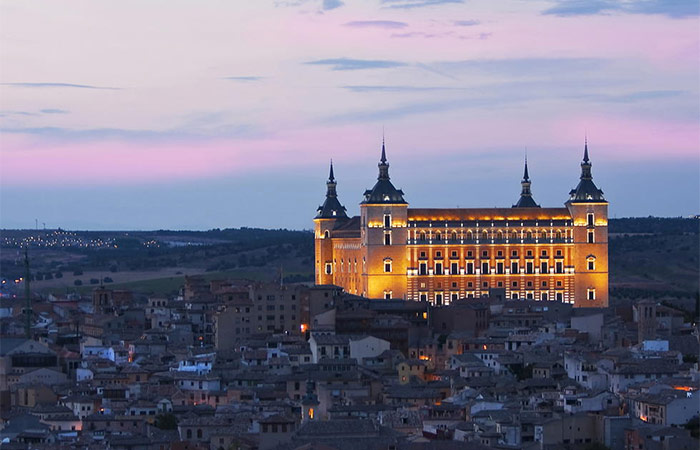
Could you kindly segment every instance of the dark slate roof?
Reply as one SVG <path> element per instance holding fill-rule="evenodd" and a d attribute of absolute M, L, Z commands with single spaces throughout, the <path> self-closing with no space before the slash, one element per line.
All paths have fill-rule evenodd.
<path fill-rule="evenodd" d="M 332 162 L 331 161 L 329 176 L 327 183 L 327 189 L 326 198 L 323 204 L 317 210 L 317 214 L 316 218 L 347 218 L 346 209 L 339 201 L 337 197 L 336 186 L 334 175 Z"/>
<path fill-rule="evenodd" d="M 377 181 L 372 189 L 364 191 L 364 199 L 360 204 L 407 204 L 403 197 L 403 193 L 401 189 L 396 189 L 390 180 L 389 173 L 389 164 L 386 159 L 385 146 L 383 142 L 382 147 L 382 153 L 379 165 L 379 175 Z"/>
<path fill-rule="evenodd" d="M 530 208 L 534 207 L 538 208 L 540 207 L 534 200 L 530 188 L 531 183 L 530 182 L 528 170 L 527 159 L 525 161 L 524 173 L 523 178 L 521 182 L 522 187 L 520 197 L 517 203 L 513 205 L 513 208 Z"/>
<path fill-rule="evenodd" d="M 581 172 L 580 181 L 576 188 L 570 191 L 570 197 L 568 202 L 604 202 L 606 201 L 603 195 L 603 191 L 596 187 L 592 179 L 591 166 L 592 168 L 588 155 L 587 142 L 584 149 L 584 158 L 581 164 Z"/>

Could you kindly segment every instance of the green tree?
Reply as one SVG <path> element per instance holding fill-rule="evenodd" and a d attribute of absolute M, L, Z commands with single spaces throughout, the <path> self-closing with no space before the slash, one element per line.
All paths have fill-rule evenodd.
<path fill-rule="evenodd" d="M 176 416 L 170 413 L 165 413 L 156 416 L 155 425 L 158 428 L 164 430 L 173 430 L 177 429 L 178 421 Z"/>

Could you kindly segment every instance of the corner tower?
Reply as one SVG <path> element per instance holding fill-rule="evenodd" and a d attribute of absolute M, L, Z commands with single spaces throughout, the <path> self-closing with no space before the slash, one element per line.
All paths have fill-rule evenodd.
<path fill-rule="evenodd" d="M 407 250 L 407 220 L 408 204 L 404 199 L 401 189 L 396 189 L 390 180 L 389 169 L 384 141 L 383 140 L 380 161 L 378 165 L 379 173 L 377 181 L 372 189 L 365 191 L 363 200 L 360 205 L 361 246 L 363 250 L 363 262 L 362 279 L 363 295 L 372 298 L 406 298 Z"/>
<path fill-rule="evenodd" d="M 591 169 L 592 165 L 590 161 L 586 140 L 584 147 L 584 154 L 581 166 L 580 180 L 576 188 L 570 191 L 570 196 L 566 204 L 573 221 L 573 268 L 575 275 L 575 290 L 574 294 L 575 306 L 580 307 L 607 307 L 609 299 L 608 278 L 608 203 L 603 196 L 603 192 L 593 182 Z"/>
<path fill-rule="evenodd" d="M 315 255 L 315 280 L 316 284 L 333 284 L 333 248 L 331 238 L 332 231 L 337 226 L 338 222 L 343 222 L 348 220 L 345 207 L 341 205 L 337 197 L 336 188 L 337 184 L 334 177 L 333 165 L 331 160 L 325 201 L 317 210 L 317 214 L 314 219 Z"/>

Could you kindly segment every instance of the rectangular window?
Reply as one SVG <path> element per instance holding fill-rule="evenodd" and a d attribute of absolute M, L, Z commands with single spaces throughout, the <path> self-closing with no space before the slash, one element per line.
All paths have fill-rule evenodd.
<path fill-rule="evenodd" d="M 555 267 L 555 273 L 562 274 L 560 273 L 564 273 L 563 268 L 563 262 L 556 262 Z"/>
<path fill-rule="evenodd" d="M 595 270 L 595 260 L 591 259 L 587 261 L 588 270 L 591 271 Z"/>
<path fill-rule="evenodd" d="M 490 273 L 489 268 L 489 262 L 482 262 L 481 269 L 482 274 L 488 274 Z"/>
<path fill-rule="evenodd" d="M 517 292 L 513 292 L 512 294 L 511 292 L 511 298 L 514 299 L 518 299 L 519 297 L 519 296 Z"/>
<path fill-rule="evenodd" d="M 526 265 L 526 272 L 527 274 L 531 274 L 534 273 L 533 263 L 531 262 L 527 262 Z"/>
<path fill-rule="evenodd" d="M 384 272 L 388 273 L 392 272 L 392 262 L 390 261 L 385 261 L 384 266 Z"/>
<path fill-rule="evenodd" d="M 594 232 L 593 230 L 589 230 L 587 234 L 587 243 L 591 244 L 595 242 Z"/>
<path fill-rule="evenodd" d="M 385 291 L 384 293 L 384 297 L 386 300 L 390 300 L 392 297 L 392 291 Z"/>
<path fill-rule="evenodd" d="M 593 288 L 587 290 L 587 296 L 588 300 L 595 300 L 595 289 Z"/>
<path fill-rule="evenodd" d="M 326 263 L 325 266 L 325 273 L 328 275 L 332 274 L 332 264 L 330 263 Z"/>
<path fill-rule="evenodd" d="M 391 228 L 391 215 L 389 214 L 384 214 L 384 227 L 387 228 Z"/>
<path fill-rule="evenodd" d="M 592 213 L 588 213 L 587 216 L 587 226 L 592 227 L 594 226 L 594 214 Z"/>
<path fill-rule="evenodd" d="M 540 273 L 545 274 L 546 274 L 549 272 L 548 267 L 548 262 L 546 261 L 542 261 L 541 264 Z"/>
<path fill-rule="evenodd" d="M 435 275 L 442 275 L 443 273 L 443 268 L 442 263 L 435 263 Z"/>
<path fill-rule="evenodd" d="M 563 293 L 559 292 L 557 292 L 556 295 L 556 300 L 559 301 L 563 301 Z"/>
<path fill-rule="evenodd" d="M 451 293 L 451 301 L 455 301 L 458 300 L 458 293 L 453 293 L 455 292 Z"/>
<path fill-rule="evenodd" d="M 541 294 L 541 300 L 546 301 L 548 300 L 548 293 L 544 292 L 542 293 Z"/>
<path fill-rule="evenodd" d="M 423 293 L 421 293 L 419 297 L 421 302 L 427 301 L 427 294 Z"/>
<path fill-rule="evenodd" d="M 391 232 L 385 232 L 384 235 L 384 245 L 391 245 Z"/>
<path fill-rule="evenodd" d="M 511 262 L 511 274 L 518 274 L 519 272 L 519 266 L 518 262 Z"/>
<path fill-rule="evenodd" d="M 458 263 L 451 263 L 450 274 L 454 275 L 458 275 L 459 274 L 459 270 Z"/>
<path fill-rule="evenodd" d="M 466 273 L 469 274 L 474 274 L 474 263 L 472 262 L 468 262 L 466 265 Z"/>
<path fill-rule="evenodd" d="M 496 272 L 498 274 L 504 274 L 504 266 L 503 262 L 499 262 L 497 263 Z"/>
<path fill-rule="evenodd" d="M 426 275 L 427 273 L 427 264 L 425 263 L 420 263 L 419 266 L 419 275 Z"/>
<path fill-rule="evenodd" d="M 443 299 L 443 295 L 441 294 L 436 294 L 435 297 L 435 301 L 436 305 L 442 305 Z"/>

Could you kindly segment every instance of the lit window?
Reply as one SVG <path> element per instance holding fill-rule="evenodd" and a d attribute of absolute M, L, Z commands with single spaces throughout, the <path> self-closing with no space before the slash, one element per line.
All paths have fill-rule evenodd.
<path fill-rule="evenodd" d="M 587 269 L 590 271 L 594 271 L 595 269 L 595 259 L 594 257 L 591 257 L 587 258 Z"/>
<path fill-rule="evenodd" d="M 384 297 L 386 300 L 390 300 L 392 297 L 392 291 L 384 291 Z"/>
<path fill-rule="evenodd" d="M 391 232 L 385 232 L 384 235 L 384 245 L 391 245 Z"/>
<path fill-rule="evenodd" d="M 587 216 L 587 226 L 591 227 L 594 226 L 594 214 L 592 213 L 588 213 Z"/>
<path fill-rule="evenodd" d="M 593 229 L 587 232 L 587 243 L 591 244 L 595 242 L 594 233 Z"/>
<path fill-rule="evenodd" d="M 384 261 L 384 272 L 387 273 L 391 273 L 392 271 L 392 262 L 390 259 Z"/>
<path fill-rule="evenodd" d="M 328 275 L 332 274 L 332 264 L 330 263 L 326 263 L 325 266 L 325 273 Z"/>
<path fill-rule="evenodd" d="M 391 222 L 392 222 L 390 214 L 385 214 L 384 217 L 384 227 L 387 228 L 391 228 Z"/>
<path fill-rule="evenodd" d="M 587 291 L 587 299 L 590 300 L 595 300 L 596 293 L 594 288 L 589 288 Z"/>

